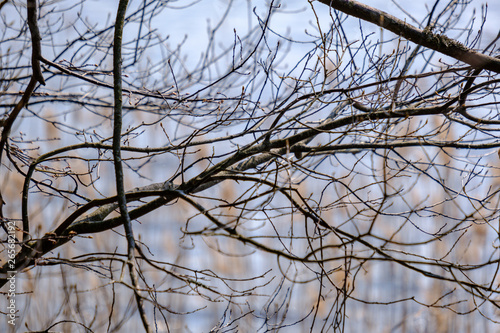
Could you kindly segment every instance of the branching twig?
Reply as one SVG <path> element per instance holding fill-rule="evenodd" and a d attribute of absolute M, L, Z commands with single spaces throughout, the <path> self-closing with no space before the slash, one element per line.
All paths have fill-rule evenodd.
<path fill-rule="evenodd" d="M 422 30 L 411 25 L 385 12 L 363 4 L 353 0 L 318 0 L 322 3 L 332 8 L 343 12 L 348 15 L 356 17 L 375 24 L 417 44 L 434 50 L 468 64 L 478 69 L 490 70 L 500 74 L 500 59 L 495 58 L 475 51 L 468 48 L 462 44 L 444 35 L 436 34 L 428 30 Z"/>

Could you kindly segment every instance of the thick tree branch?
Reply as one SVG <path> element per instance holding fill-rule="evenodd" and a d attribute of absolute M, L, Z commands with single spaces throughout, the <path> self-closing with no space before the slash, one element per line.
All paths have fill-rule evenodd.
<path fill-rule="evenodd" d="M 22 109 L 26 106 L 32 94 L 36 87 L 37 82 L 46 85 L 42 73 L 40 64 L 41 54 L 41 38 L 37 22 L 37 7 L 36 0 L 27 0 L 27 22 L 31 33 L 32 47 L 32 69 L 33 73 L 26 89 L 20 101 L 17 103 L 12 111 L 6 119 L 1 121 L 2 131 L 0 142 L 0 166 L 2 159 L 3 151 L 8 139 L 11 130 L 14 123 Z M 30 239 L 28 219 L 23 219 L 23 241 L 26 242 Z M 4 5 L 4 1 L 0 7 Z"/>
<path fill-rule="evenodd" d="M 499 59 L 480 53 L 469 48 L 459 42 L 441 34 L 435 34 L 427 30 L 422 30 L 407 23 L 385 12 L 352 0 L 318 0 L 322 3 L 327 5 L 348 15 L 353 16 L 376 25 L 417 44 L 436 51 L 460 61 L 468 64 L 477 69 L 482 69 L 500 73 L 500 59 Z"/>
<path fill-rule="evenodd" d="M 32 63 L 33 75 L 37 81 L 43 85 L 46 85 L 43 77 L 41 68 L 40 63 L 40 59 L 42 58 L 41 47 L 41 37 L 38 26 L 37 21 L 37 7 L 36 0 L 27 0 L 27 20 L 29 28 L 31 33 L 32 45 Z"/>
<path fill-rule="evenodd" d="M 136 246 L 131 221 L 127 207 L 127 200 L 125 194 L 124 178 L 121 154 L 122 122 L 122 41 L 125 16 L 128 4 L 128 0 L 120 0 L 118 6 L 115 24 L 115 28 L 113 50 L 113 67 L 114 89 L 114 108 L 113 131 L 113 155 L 115 174 L 118 204 L 120 213 L 124 220 L 124 226 L 126 237 L 128 258 L 127 262 L 130 276 L 138 309 L 144 328 L 146 332 L 151 332 L 151 328 L 144 308 L 143 299 L 139 291 L 139 284 L 136 272 L 135 256 L 134 253 Z"/>

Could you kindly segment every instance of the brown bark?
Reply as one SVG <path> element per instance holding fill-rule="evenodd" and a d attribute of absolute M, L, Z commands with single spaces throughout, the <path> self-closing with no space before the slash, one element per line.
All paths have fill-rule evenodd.
<path fill-rule="evenodd" d="M 488 70 L 498 73 L 500 73 L 500 59 L 483 54 L 469 48 L 459 42 L 444 35 L 432 33 L 431 31 L 419 29 L 389 14 L 377 9 L 352 0 L 319 0 L 320 2 L 346 14 L 374 24 L 406 39 L 414 43 L 438 52 L 470 65 L 474 68 Z"/>

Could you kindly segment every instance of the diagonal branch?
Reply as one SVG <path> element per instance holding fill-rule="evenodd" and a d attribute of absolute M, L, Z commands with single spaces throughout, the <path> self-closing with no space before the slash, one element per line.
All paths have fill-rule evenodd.
<path fill-rule="evenodd" d="M 389 14 L 377 9 L 352 0 L 318 0 L 322 3 L 332 8 L 340 11 L 348 15 L 356 17 L 365 21 L 373 23 L 382 28 L 390 31 L 414 43 L 433 50 L 468 64 L 477 69 L 483 69 L 495 72 L 500 74 L 500 59 L 480 53 L 469 48 L 459 42 L 444 35 L 432 33 L 426 29 L 422 30 L 407 23 Z"/>

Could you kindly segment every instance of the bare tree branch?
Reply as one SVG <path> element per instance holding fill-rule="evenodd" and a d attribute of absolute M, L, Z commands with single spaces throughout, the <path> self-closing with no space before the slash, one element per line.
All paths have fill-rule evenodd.
<path fill-rule="evenodd" d="M 374 24 L 408 40 L 418 45 L 431 49 L 465 63 L 477 69 L 489 70 L 500 74 L 500 59 L 483 54 L 468 48 L 459 42 L 452 39 L 443 34 L 437 34 L 428 29 L 422 30 L 412 25 L 389 14 L 369 6 L 353 0 L 318 0 L 322 3 L 332 8 L 340 11 L 350 16 L 353 16 Z"/>

